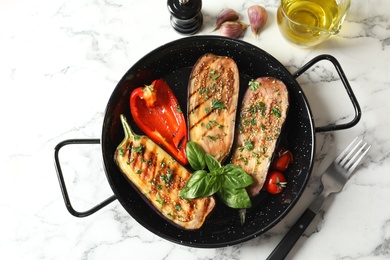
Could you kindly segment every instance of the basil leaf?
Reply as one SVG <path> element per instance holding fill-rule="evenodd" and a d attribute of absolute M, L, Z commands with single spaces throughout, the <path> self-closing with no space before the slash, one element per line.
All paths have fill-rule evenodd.
<path fill-rule="evenodd" d="M 252 206 L 250 198 L 245 188 L 240 188 L 242 189 L 222 189 L 218 191 L 218 194 L 222 201 L 228 206 L 232 208 L 239 208 L 237 209 L 249 208 Z"/>
<path fill-rule="evenodd" d="M 235 189 L 244 188 L 248 186 L 253 183 L 253 178 L 242 169 L 242 168 L 232 164 L 227 165 L 223 167 L 224 172 L 225 173 L 221 175 L 221 186 L 225 188 L 231 189 Z"/>
<path fill-rule="evenodd" d="M 187 142 L 186 147 L 186 155 L 188 159 L 189 163 L 194 170 L 201 170 L 205 169 L 206 165 L 205 156 L 206 152 L 205 151 L 200 145 L 195 142 Z"/>
<path fill-rule="evenodd" d="M 186 186 L 179 192 L 179 196 L 186 199 L 190 199 L 200 197 L 206 192 L 205 188 L 207 187 L 207 180 L 206 176 L 209 175 L 205 170 L 201 170 L 194 172 L 188 180 Z"/>
<path fill-rule="evenodd" d="M 203 178 L 208 174 L 207 171 L 203 170 L 199 170 L 192 173 L 192 174 L 188 180 L 186 184 L 187 187 L 191 187 L 195 185 Z"/>
<path fill-rule="evenodd" d="M 211 155 L 206 153 L 205 158 L 206 164 L 210 172 L 218 169 L 221 168 L 221 164 Z"/>
<path fill-rule="evenodd" d="M 198 144 L 194 142 L 188 142 L 186 148 L 187 157 L 192 168 L 196 170 L 188 180 L 184 188 L 179 192 L 179 196 L 185 199 L 190 199 L 202 197 L 209 197 L 217 192 L 223 203 L 230 207 L 242 209 L 251 207 L 251 200 L 245 188 L 246 187 L 253 183 L 253 178 L 240 167 L 232 164 L 228 164 L 223 166 L 211 155 L 205 152 L 205 150 Z M 206 165 L 209 172 L 206 171 Z"/>
<path fill-rule="evenodd" d="M 212 174 L 217 176 L 219 175 L 223 175 L 225 174 L 225 170 L 224 167 L 219 167 L 221 168 L 217 168 L 210 172 Z M 219 176 L 218 178 L 220 178 Z"/>
<path fill-rule="evenodd" d="M 207 197 L 212 195 L 214 194 L 220 189 L 221 185 L 220 181 L 219 180 L 216 175 L 208 174 L 206 177 L 206 183 L 205 192 L 203 195 L 203 197 Z"/>

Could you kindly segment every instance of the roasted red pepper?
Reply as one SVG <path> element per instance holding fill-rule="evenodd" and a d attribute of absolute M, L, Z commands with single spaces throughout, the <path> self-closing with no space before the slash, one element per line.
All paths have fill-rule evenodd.
<path fill-rule="evenodd" d="M 177 99 L 168 84 L 162 79 L 159 79 L 152 82 L 152 84 L 137 88 L 131 93 L 130 100 L 130 108 L 132 116 L 139 128 L 155 142 L 159 144 L 168 152 L 181 163 L 185 166 L 188 162 L 185 152 L 186 145 L 188 137 L 186 122 Z"/>

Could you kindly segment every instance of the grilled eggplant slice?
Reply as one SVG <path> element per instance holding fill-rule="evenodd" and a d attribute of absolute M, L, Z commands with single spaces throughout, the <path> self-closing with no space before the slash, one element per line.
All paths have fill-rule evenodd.
<path fill-rule="evenodd" d="M 288 90 L 283 82 L 277 79 L 270 77 L 262 77 L 250 82 L 249 86 L 244 96 L 240 113 L 240 119 L 237 134 L 237 141 L 234 148 L 232 158 L 232 163 L 240 166 L 249 174 L 253 177 L 254 183 L 247 188 L 248 194 L 253 196 L 259 193 L 263 186 L 282 127 L 287 115 L 289 104 Z"/>
<path fill-rule="evenodd" d="M 237 66 L 234 60 L 228 57 L 215 55 L 209 53 L 200 57 L 192 70 L 189 81 L 189 97 L 188 106 L 189 134 L 190 140 L 195 142 L 202 146 L 206 152 L 214 156 L 218 161 L 222 162 L 230 152 L 233 144 L 239 87 L 239 75 Z"/>
<path fill-rule="evenodd" d="M 184 187 L 191 174 L 191 173 L 166 152 L 150 139 L 146 136 L 140 136 L 135 134 L 130 127 L 124 115 L 120 115 L 121 120 L 125 134 L 123 141 L 119 145 L 115 153 L 115 161 L 120 169 L 130 182 L 137 188 L 141 195 L 160 215 L 182 228 L 191 230 L 200 228 L 215 205 L 215 201 L 213 197 L 193 199 L 182 199 L 179 195 L 180 190 Z"/>

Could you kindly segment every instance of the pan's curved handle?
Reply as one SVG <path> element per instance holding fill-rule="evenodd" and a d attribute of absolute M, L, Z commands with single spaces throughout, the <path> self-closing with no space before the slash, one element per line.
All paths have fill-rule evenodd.
<path fill-rule="evenodd" d="M 337 130 L 341 130 L 353 127 L 358 123 L 361 117 L 361 109 L 357 100 L 347 79 L 340 64 L 333 56 L 326 54 L 320 55 L 314 58 L 302 67 L 296 71 L 293 75 L 296 78 L 303 74 L 304 72 L 318 62 L 322 60 L 327 60 L 331 62 L 334 66 L 339 75 L 340 78 L 345 88 L 353 106 L 355 111 L 355 116 L 350 122 L 342 124 L 336 125 L 338 124 L 333 124 L 325 126 L 315 128 L 315 132 L 324 132 Z"/>
<path fill-rule="evenodd" d="M 90 215 L 94 213 L 107 205 L 116 199 L 116 196 L 114 195 L 108 198 L 90 209 L 86 211 L 80 211 L 82 212 L 76 211 L 72 206 L 68 194 L 60 164 L 59 157 L 59 153 L 60 149 L 66 145 L 73 144 L 100 144 L 100 139 L 68 139 L 70 140 L 65 140 L 57 144 L 55 148 L 54 156 L 55 164 L 57 175 L 62 193 L 66 207 L 70 214 L 77 217 L 85 217 Z"/>

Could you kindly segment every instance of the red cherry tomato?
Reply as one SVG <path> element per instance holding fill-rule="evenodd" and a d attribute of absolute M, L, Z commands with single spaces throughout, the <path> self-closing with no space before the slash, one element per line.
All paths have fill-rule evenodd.
<path fill-rule="evenodd" d="M 265 183 L 265 187 L 268 192 L 272 194 L 277 194 L 281 192 L 285 188 L 287 184 L 285 176 L 280 172 L 278 171 L 270 171 L 267 176 L 267 178 Z"/>
<path fill-rule="evenodd" d="M 275 157 L 272 162 L 271 167 L 272 170 L 276 170 L 282 172 L 283 172 L 290 166 L 293 161 L 293 157 L 292 153 L 288 150 L 284 148 L 279 148 L 276 152 Z"/>

